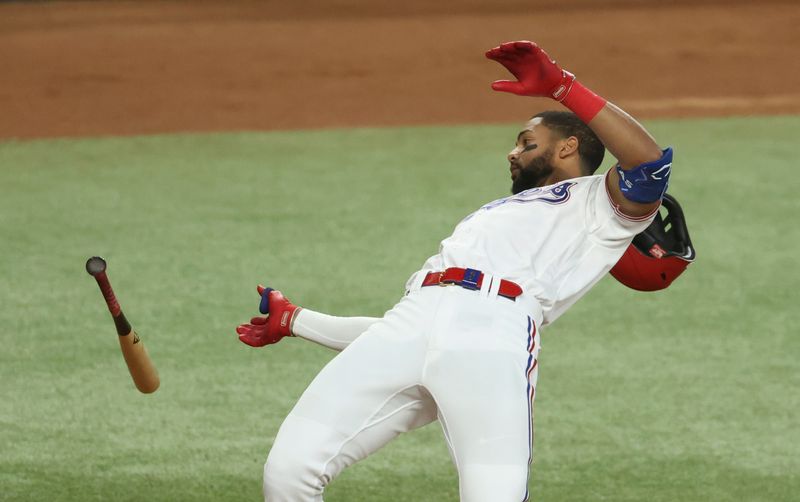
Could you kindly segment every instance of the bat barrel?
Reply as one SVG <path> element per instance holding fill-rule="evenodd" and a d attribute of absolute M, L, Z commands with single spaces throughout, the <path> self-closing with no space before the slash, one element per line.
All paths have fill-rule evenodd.
<path fill-rule="evenodd" d="M 135 331 L 130 331 L 127 335 L 118 337 L 122 353 L 133 381 L 138 390 L 143 393 L 150 393 L 154 392 L 159 388 L 160 380 L 158 373 L 144 345 Z"/>

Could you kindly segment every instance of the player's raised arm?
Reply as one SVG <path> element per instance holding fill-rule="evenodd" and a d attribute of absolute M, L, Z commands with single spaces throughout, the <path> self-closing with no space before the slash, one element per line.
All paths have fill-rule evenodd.
<path fill-rule="evenodd" d="M 574 75 L 564 70 L 532 41 L 507 42 L 486 52 L 486 57 L 502 64 L 516 77 L 517 81 L 501 80 L 491 84 L 494 90 L 528 96 L 549 97 L 558 101 L 571 110 L 594 131 L 609 151 L 618 161 L 618 166 L 611 170 L 607 178 L 607 184 L 612 200 L 624 214 L 634 217 L 640 217 L 651 213 L 658 208 L 668 182 L 672 159 L 672 149 L 662 150 L 643 126 L 621 109 L 588 89 L 575 79 Z"/>

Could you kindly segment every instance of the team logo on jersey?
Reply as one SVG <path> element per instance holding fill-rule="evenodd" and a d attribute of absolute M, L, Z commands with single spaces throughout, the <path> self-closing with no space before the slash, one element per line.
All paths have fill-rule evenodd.
<path fill-rule="evenodd" d="M 490 210 L 508 203 L 521 203 L 542 202 L 553 205 L 563 204 L 569 200 L 571 195 L 570 188 L 578 183 L 570 181 L 566 181 L 555 185 L 529 189 L 514 195 L 493 201 L 483 206 L 477 211 L 467 216 L 463 221 L 469 220 L 478 212 L 482 210 Z"/>
<path fill-rule="evenodd" d="M 519 203 L 542 202 L 554 205 L 561 204 L 569 200 L 571 187 L 577 182 L 566 181 L 549 187 L 543 187 L 533 188 L 523 191 L 518 194 L 497 200 L 485 205 L 480 209 L 489 210 L 507 203 Z"/>
<path fill-rule="evenodd" d="M 542 188 L 533 188 L 522 192 L 509 198 L 511 202 L 528 202 L 539 201 L 551 204 L 560 204 L 566 202 L 570 197 L 570 188 L 578 183 L 567 181 L 550 187 Z"/>

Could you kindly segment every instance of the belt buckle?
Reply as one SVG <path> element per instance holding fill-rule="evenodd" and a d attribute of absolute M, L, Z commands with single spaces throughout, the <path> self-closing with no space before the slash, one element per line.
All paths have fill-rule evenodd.
<path fill-rule="evenodd" d="M 480 270 L 466 268 L 464 274 L 463 278 L 460 285 L 466 289 L 475 290 L 479 289 L 478 282 L 482 274 Z"/>
<path fill-rule="evenodd" d="M 444 275 L 446 270 L 444 270 L 440 272 L 439 273 L 438 285 L 441 287 L 449 286 L 454 284 L 455 283 L 449 282 L 445 282 L 443 281 Z"/>

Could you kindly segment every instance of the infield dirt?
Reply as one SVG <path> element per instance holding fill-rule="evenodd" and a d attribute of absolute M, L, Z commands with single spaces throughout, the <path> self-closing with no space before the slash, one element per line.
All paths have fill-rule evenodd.
<path fill-rule="evenodd" d="M 482 57 L 485 50 L 505 40 L 534 39 L 592 88 L 642 118 L 659 117 L 800 113 L 800 7 L 794 0 L 753 2 L 622 0 L 596 3 L 590 0 L 504 0 L 492 2 L 465 0 L 443 4 L 418 0 L 401 2 L 344 0 L 198 2 L 29 2 L 0 4 L 0 111 L 0 139 L 98 135 L 124 135 L 190 131 L 256 130 L 387 125 L 480 123 L 519 121 L 550 103 L 494 93 L 488 83 L 507 76 L 502 68 Z"/>

